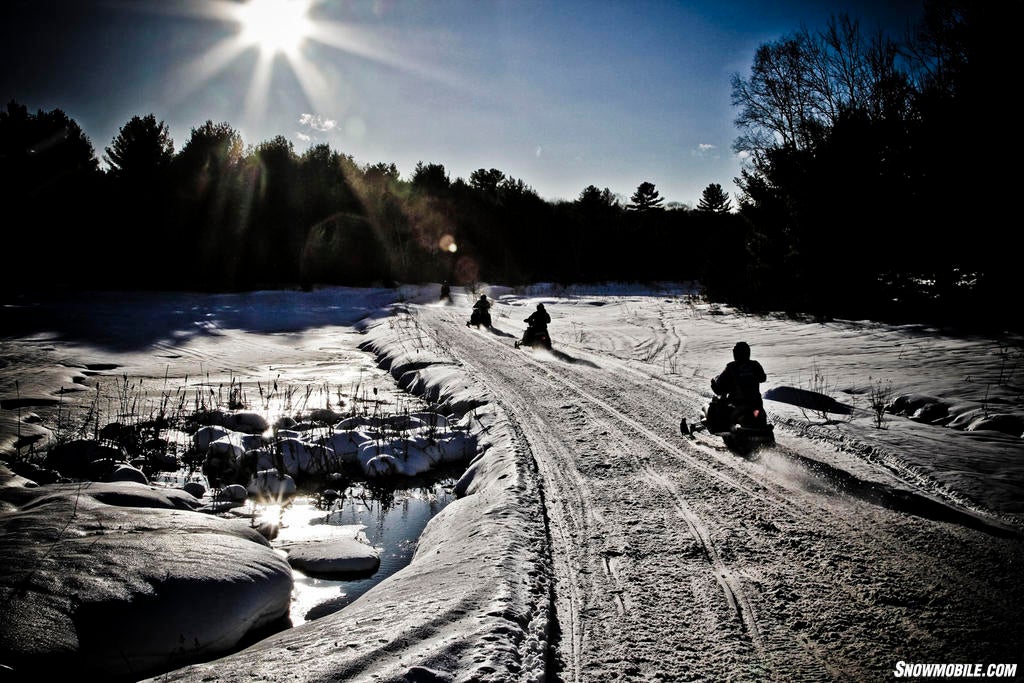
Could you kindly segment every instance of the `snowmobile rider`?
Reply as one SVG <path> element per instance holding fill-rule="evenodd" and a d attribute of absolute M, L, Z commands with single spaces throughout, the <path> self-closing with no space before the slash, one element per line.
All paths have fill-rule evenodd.
<path fill-rule="evenodd" d="M 766 381 L 765 371 L 759 362 L 750 358 L 751 352 L 749 345 L 742 341 L 735 344 L 733 351 L 733 361 L 729 363 L 721 374 L 711 380 L 711 387 L 715 394 L 724 397 L 729 404 L 735 407 L 740 406 L 746 406 L 752 408 L 763 408 L 763 402 L 759 387 L 760 383 Z"/>
<path fill-rule="evenodd" d="M 450 287 L 448 281 L 445 280 L 441 283 L 440 298 L 442 300 L 446 299 L 451 300 L 451 296 Z"/>
<path fill-rule="evenodd" d="M 536 309 L 525 321 L 530 329 L 531 327 L 534 332 L 546 332 L 547 326 L 551 321 L 550 316 L 545 309 L 543 303 L 538 303 Z"/>
<path fill-rule="evenodd" d="M 547 331 L 547 325 L 551 320 L 550 316 L 545 309 L 543 304 L 539 303 L 536 309 L 530 316 L 525 319 L 527 326 L 523 334 L 521 341 L 516 344 L 517 348 L 521 345 L 532 345 L 535 340 L 548 338 Z M 550 349 L 549 340 L 543 344 Z"/>
<path fill-rule="evenodd" d="M 478 326 L 483 325 L 490 329 L 491 325 L 491 320 L 489 312 L 491 305 L 485 294 L 481 294 L 480 298 L 474 303 L 470 319 L 467 323 L 467 326 Z"/>

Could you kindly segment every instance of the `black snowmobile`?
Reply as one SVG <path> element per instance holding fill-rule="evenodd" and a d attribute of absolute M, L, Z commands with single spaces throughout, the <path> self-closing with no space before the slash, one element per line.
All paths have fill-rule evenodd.
<path fill-rule="evenodd" d="M 767 422 L 767 414 L 763 406 L 733 404 L 720 396 L 715 396 L 707 407 L 703 410 L 701 418 L 697 423 L 692 425 L 683 417 L 680 424 L 680 431 L 686 438 L 694 438 L 694 434 L 699 431 L 705 431 L 722 439 L 728 449 L 744 454 L 775 444 L 773 426 Z"/>
<path fill-rule="evenodd" d="M 548 350 L 552 349 L 551 339 L 545 326 L 540 326 L 529 324 L 529 320 L 526 321 L 528 325 L 521 340 L 515 342 L 515 348 L 520 348 L 521 346 L 536 347 L 542 347 Z"/>
<path fill-rule="evenodd" d="M 475 307 L 472 311 L 470 320 L 467 322 L 467 326 L 474 326 L 478 327 L 482 325 L 487 328 L 491 328 L 491 317 L 489 311 L 481 307 Z"/>

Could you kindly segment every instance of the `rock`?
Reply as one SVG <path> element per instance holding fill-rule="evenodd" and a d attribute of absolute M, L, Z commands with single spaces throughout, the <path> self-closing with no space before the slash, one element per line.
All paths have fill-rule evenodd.
<path fill-rule="evenodd" d="M 885 408 L 886 412 L 893 414 L 911 416 L 922 410 L 928 410 L 927 406 L 931 404 L 945 404 L 942 400 L 932 396 L 921 394 L 905 394 L 895 397 Z"/>
<path fill-rule="evenodd" d="M 980 408 L 971 408 L 959 413 L 947 424 L 949 428 L 967 430 L 971 424 L 975 422 L 980 418 L 984 416 L 984 411 Z"/>
<path fill-rule="evenodd" d="M 229 413 L 224 416 L 223 425 L 231 430 L 241 432 L 248 434 L 261 434 L 267 430 L 270 426 L 269 422 L 261 414 L 251 411 L 240 411 L 233 413 Z"/>
<path fill-rule="evenodd" d="M 1020 437 L 1024 436 L 1024 416 L 1012 414 L 991 414 L 977 417 L 966 429 L 970 431 L 986 430 L 995 431 L 1010 435 L 1016 437 Z"/>
<path fill-rule="evenodd" d="M 63 677 L 81 680 L 137 679 L 145 674 L 212 658 L 236 646 L 246 634 L 280 620 L 287 614 L 292 587 L 291 569 L 258 533 L 239 520 L 227 520 L 180 508 L 179 495 L 191 499 L 190 494 L 170 489 L 157 490 L 134 483 L 40 486 L 37 497 L 19 510 L 0 514 L 0 535 L 4 540 L 4 562 L 0 563 L 0 591 L 6 603 L 0 614 L 0 650 L 15 679 L 51 680 Z M 204 614 L 197 618 L 196 606 L 204 606 Z"/>
<path fill-rule="evenodd" d="M 325 445 L 333 450 L 337 458 L 344 464 L 358 464 L 360 447 L 364 443 L 372 440 L 373 436 L 368 431 L 336 430 L 332 435 L 324 441 Z"/>
<path fill-rule="evenodd" d="M 417 419 L 428 429 L 433 430 L 447 430 L 448 426 L 448 418 L 440 413 L 432 412 L 415 412 L 410 414 L 410 417 Z"/>
<path fill-rule="evenodd" d="M 196 449 L 201 452 L 206 452 L 212 443 L 230 434 L 230 430 L 218 425 L 203 426 L 193 434 L 193 443 Z"/>
<path fill-rule="evenodd" d="M 130 465 L 122 464 L 115 467 L 106 480 L 110 482 L 134 482 L 147 485 L 149 484 L 148 477 L 139 469 Z"/>
<path fill-rule="evenodd" d="M 277 444 L 282 460 L 284 471 L 292 475 L 311 474 L 323 474 L 340 469 L 342 464 L 341 460 L 330 447 L 310 443 L 297 439 L 284 439 Z"/>
<path fill-rule="evenodd" d="M 56 445 L 46 454 L 45 467 L 56 470 L 66 477 L 85 479 L 92 476 L 97 472 L 94 463 L 99 461 L 122 462 L 127 460 L 126 455 L 120 447 L 94 440 L 75 440 L 65 443 Z"/>
<path fill-rule="evenodd" d="M 249 484 L 247 493 L 262 501 L 270 500 L 275 501 L 282 501 L 294 496 L 297 490 L 296 481 L 289 475 L 280 475 L 275 469 L 258 471 Z"/>
<path fill-rule="evenodd" d="M 311 541 L 292 544 L 287 547 L 288 561 L 291 566 L 305 573 L 340 578 L 362 577 L 371 575 L 376 572 L 380 565 L 380 555 L 377 549 L 355 538 L 335 538 L 335 539 Z"/>
<path fill-rule="evenodd" d="M 192 496 L 180 490 L 140 484 L 135 482 L 91 482 L 87 483 L 63 483 L 24 489 L 0 489 L 0 496 L 24 510 L 47 504 L 50 498 L 76 495 L 87 496 L 101 503 L 120 507 L 157 508 L 193 511 L 199 509 L 199 504 Z"/>
<path fill-rule="evenodd" d="M 248 493 L 247 488 L 239 484 L 232 484 L 222 488 L 216 496 L 217 500 L 227 501 L 240 504 L 245 502 L 248 498 Z"/>
<path fill-rule="evenodd" d="M 334 489 L 326 489 L 318 494 L 317 498 L 318 500 L 318 507 L 322 509 L 331 507 L 336 501 L 342 498 L 342 494 L 338 491 Z"/>
<path fill-rule="evenodd" d="M 186 483 L 180 488 L 193 496 L 197 499 L 201 499 L 206 493 L 206 488 L 202 483 L 191 481 Z"/>
<path fill-rule="evenodd" d="M 9 463 L 15 473 L 31 481 L 36 485 L 42 485 L 56 483 L 60 478 L 60 474 L 55 470 L 46 468 L 34 462 L 20 461 Z"/>
<path fill-rule="evenodd" d="M 202 468 L 203 473 L 212 481 L 226 483 L 235 483 L 246 480 L 246 472 L 253 469 L 249 463 L 246 455 L 251 449 L 261 447 L 263 443 L 262 437 L 255 435 L 247 435 L 240 432 L 231 432 L 210 443 Z"/>
<path fill-rule="evenodd" d="M 276 420 L 273 424 L 274 428 L 279 430 L 284 429 L 290 429 L 297 424 L 295 419 L 291 417 L 287 416 L 282 416 Z"/>
<path fill-rule="evenodd" d="M 347 418 L 337 423 L 334 428 L 337 431 L 345 431 L 358 429 L 372 426 L 372 422 L 370 418 L 361 415 Z"/>
<path fill-rule="evenodd" d="M 329 424 L 333 424 L 342 419 L 342 415 L 330 409 L 325 408 L 321 409 L 316 409 L 310 412 L 308 419 L 314 423 Z"/>
<path fill-rule="evenodd" d="M 949 408 L 946 404 L 939 402 L 932 402 L 921 405 L 910 417 L 913 420 L 925 423 L 934 423 L 948 421 Z"/>

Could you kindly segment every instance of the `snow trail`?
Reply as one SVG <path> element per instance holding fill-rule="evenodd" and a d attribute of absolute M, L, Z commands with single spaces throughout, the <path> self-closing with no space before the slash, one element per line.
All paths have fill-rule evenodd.
<path fill-rule="evenodd" d="M 810 466 L 831 458 L 823 445 L 783 431 L 772 458 L 738 457 L 708 438 L 694 442 L 677 435 L 679 416 L 697 414 L 706 392 L 699 377 L 676 385 L 658 378 L 666 354 L 685 348 L 683 337 L 669 326 L 637 356 L 598 354 L 555 333 L 553 353 L 512 348 L 520 330 L 498 308 L 492 331 L 466 329 L 459 309 L 419 308 L 418 322 L 473 379 L 483 385 L 511 419 L 514 443 L 534 457 L 541 480 L 555 574 L 555 607 L 561 630 L 556 677 L 569 681 L 722 679 L 815 681 L 842 678 L 881 680 L 909 648 L 916 658 L 996 661 L 1020 650 L 1019 615 L 1023 592 L 1007 574 L 1024 556 L 1019 535 L 998 535 L 981 523 L 974 529 L 953 514 L 946 519 L 897 502 L 924 496 L 882 468 L 864 481 L 834 465 L 816 470 Z"/>

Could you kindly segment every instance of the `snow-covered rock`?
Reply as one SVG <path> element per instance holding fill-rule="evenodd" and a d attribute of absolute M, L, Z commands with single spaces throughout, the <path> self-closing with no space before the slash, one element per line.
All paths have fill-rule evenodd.
<path fill-rule="evenodd" d="M 56 485 L 20 490 L 18 509 L 0 514 L 0 535 L 4 540 L 4 560 L 0 565 L 0 590 L 6 603 L 0 614 L 0 650 L 15 679 L 51 680 L 63 677 L 80 680 L 133 679 L 172 664 L 208 659 L 234 647 L 247 633 L 277 621 L 287 614 L 292 584 L 291 568 L 247 523 L 193 512 L 196 500 L 184 491 L 149 487 L 131 482 L 81 485 Z M 16 489 L 3 488 L 2 496 Z"/>
<path fill-rule="evenodd" d="M 274 447 L 279 450 L 284 470 L 291 475 L 312 474 L 323 474 L 337 469 L 340 465 L 340 461 L 336 459 L 334 451 L 328 447 L 293 438 L 281 439 Z"/>
<path fill-rule="evenodd" d="M 105 442 L 84 439 L 58 444 L 48 451 L 45 461 L 45 467 L 56 470 L 66 477 L 77 478 L 90 478 L 108 468 L 97 468 L 97 463 L 105 462 L 110 463 L 126 461 L 127 457 L 124 451 L 118 446 Z"/>
<path fill-rule="evenodd" d="M 358 456 L 364 472 L 368 477 L 405 476 L 413 476 L 425 473 L 444 463 L 458 462 L 470 459 L 476 452 L 476 442 L 474 438 L 462 432 L 451 432 L 442 438 L 434 439 L 420 435 L 388 440 L 378 440 L 366 441 L 360 446 Z"/>
<path fill-rule="evenodd" d="M 212 443 L 230 434 L 231 430 L 219 425 L 210 425 L 199 428 L 193 435 L 193 444 L 196 449 L 202 453 L 207 451 Z"/>
<path fill-rule="evenodd" d="M 247 488 L 239 484 L 231 484 L 220 489 L 216 496 L 217 500 L 228 501 L 234 503 L 244 503 L 248 497 L 248 493 Z"/>
<path fill-rule="evenodd" d="M 116 466 L 107 478 L 108 482 L 133 482 L 143 484 L 149 484 L 148 478 L 144 472 L 137 468 L 127 464 L 121 464 Z"/>
<path fill-rule="evenodd" d="M 296 481 L 288 474 L 282 475 L 275 469 L 268 469 L 257 472 L 250 481 L 246 493 L 259 500 L 282 501 L 294 496 L 297 490 Z"/>
<path fill-rule="evenodd" d="M 252 435 L 259 435 L 266 431 L 271 426 L 263 415 L 257 412 L 251 411 L 239 411 L 225 414 L 223 420 L 223 425 L 230 430 Z"/>
<path fill-rule="evenodd" d="M 194 481 L 184 483 L 181 488 L 198 499 L 200 499 L 206 494 L 206 488 L 202 483 Z"/>
<path fill-rule="evenodd" d="M 344 464 L 355 464 L 359 462 L 358 456 L 361 445 L 375 438 L 368 432 L 356 426 L 348 429 L 336 429 L 334 433 L 324 441 L 325 446 L 331 448 Z"/>
<path fill-rule="evenodd" d="M 330 539 L 300 542 L 287 547 L 288 561 L 291 566 L 307 574 L 340 578 L 371 575 L 380 567 L 380 552 L 374 547 L 355 538 L 334 538 Z"/>

